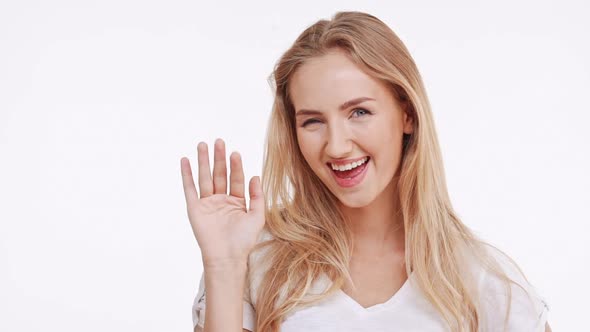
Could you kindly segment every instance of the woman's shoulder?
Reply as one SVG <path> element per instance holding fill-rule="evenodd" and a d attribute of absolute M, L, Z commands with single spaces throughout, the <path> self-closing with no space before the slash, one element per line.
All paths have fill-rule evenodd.
<path fill-rule="evenodd" d="M 479 305 L 485 316 L 482 322 L 485 331 L 496 331 L 503 322 L 508 312 L 507 323 L 508 331 L 543 331 L 547 318 L 548 306 L 546 301 L 529 281 L 517 263 L 503 251 L 487 243 L 484 247 L 484 251 L 493 262 L 491 266 L 484 263 L 478 265 L 478 283 Z M 499 268 L 503 274 L 494 271 L 494 266 Z"/>
<path fill-rule="evenodd" d="M 256 268 L 259 264 L 263 263 L 268 256 L 275 238 L 271 233 L 270 230 L 265 227 L 261 231 L 258 236 L 257 240 L 256 245 L 249 254 L 248 259 L 248 263 L 249 267 Z"/>
<path fill-rule="evenodd" d="M 260 233 L 257 240 L 257 243 L 253 250 L 249 253 L 248 260 L 248 273 L 247 273 L 250 299 L 252 304 L 256 304 L 256 297 L 257 291 L 262 282 L 263 279 L 266 272 L 270 268 L 271 260 L 271 254 L 274 241 L 274 237 L 269 230 L 265 227 Z"/>
<path fill-rule="evenodd" d="M 508 278 L 513 288 L 526 288 L 522 291 L 536 291 L 516 261 L 505 252 L 498 248 L 490 244 L 486 244 L 483 246 L 484 252 L 492 263 L 492 265 L 483 263 L 478 266 L 479 278 L 479 286 L 488 289 L 494 289 L 495 292 L 501 292 L 501 289 L 506 289 L 506 280 L 503 276 L 495 272 L 493 268 L 496 267 Z"/>

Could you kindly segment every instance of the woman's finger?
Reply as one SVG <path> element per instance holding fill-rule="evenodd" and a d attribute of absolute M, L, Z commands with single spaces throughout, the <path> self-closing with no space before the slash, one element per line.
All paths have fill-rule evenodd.
<path fill-rule="evenodd" d="M 225 145 L 223 139 L 216 139 L 214 146 L 214 157 L 213 180 L 214 194 L 227 194 L 227 172 L 225 150 Z"/>
<path fill-rule="evenodd" d="M 181 160 L 181 171 L 183 186 L 187 208 L 193 204 L 198 200 L 198 194 L 195 185 L 190 164 L 189 159 L 184 156 Z"/>
<path fill-rule="evenodd" d="M 233 152 L 230 156 L 230 195 L 235 196 L 240 198 L 244 198 L 244 176 L 242 162 L 240 154 L 237 152 Z"/>
<path fill-rule="evenodd" d="M 211 176 L 211 172 L 209 162 L 209 158 L 207 144 L 203 142 L 200 142 L 197 147 L 198 153 L 198 159 L 199 189 L 201 198 L 209 196 L 213 194 L 213 184 Z"/>
<path fill-rule="evenodd" d="M 264 216 L 265 204 L 263 192 L 261 182 L 259 176 L 255 176 L 250 179 L 249 186 L 249 197 L 250 195 L 249 209 L 248 213 L 252 213 L 260 216 Z"/>

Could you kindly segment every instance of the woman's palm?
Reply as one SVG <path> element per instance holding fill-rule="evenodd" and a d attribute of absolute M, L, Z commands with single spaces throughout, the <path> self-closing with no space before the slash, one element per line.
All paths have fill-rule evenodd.
<path fill-rule="evenodd" d="M 231 169 L 230 182 L 230 193 L 227 195 L 227 173 L 225 163 L 225 148 L 222 140 L 217 140 L 215 144 L 213 178 L 211 176 L 206 143 L 200 143 L 198 149 L 200 199 L 198 198 L 190 168 L 190 164 L 187 158 L 181 158 L 181 168 L 188 215 L 194 234 L 201 249 L 204 265 L 210 265 L 244 261 L 256 243 L 257 237 L 264 225 L 264 201 L 260 184 L 258 177 L 252 178 L 249 183 L 250 203 L 250 210 L 247 209 L 244 194 L 244 179 L 241 161 L 239 154 L 235 153 L 230 156 Z"/>

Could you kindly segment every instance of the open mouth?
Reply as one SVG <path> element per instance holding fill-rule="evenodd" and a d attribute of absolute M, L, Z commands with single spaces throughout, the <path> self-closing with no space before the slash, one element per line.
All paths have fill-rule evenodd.
<path fill-rule="evenodd" d="M 368 162 L 371 160 L 368 156 L 356 162 L 345 165 L 337 165 L 328 164 L 334 176 L 335 181 L 341 186 L 346 187 L 350 187 L 355 185 L 361 182 L 368 166 Z"/>

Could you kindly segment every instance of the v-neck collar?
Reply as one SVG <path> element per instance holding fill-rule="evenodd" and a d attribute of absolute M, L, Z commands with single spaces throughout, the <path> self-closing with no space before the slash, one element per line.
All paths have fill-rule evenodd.
<path fill-rule="evenodd" d="M 411 279 L 414 273 L 413 270 L 410 275 L 402 285 L 398 291 L 392 295 L 389 299 L 382 303 L 375 304 L 371 306 L 365 308 L 341 289 L 338 289 L 336 293 L 338 297 L 340 297 L 345 302 L 356 312 L 365 314 L 380 311 L 384 309 L 390 309 L 403 302 L 411 288 Z"/>

